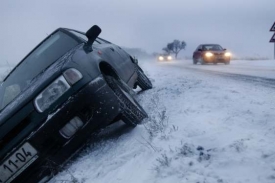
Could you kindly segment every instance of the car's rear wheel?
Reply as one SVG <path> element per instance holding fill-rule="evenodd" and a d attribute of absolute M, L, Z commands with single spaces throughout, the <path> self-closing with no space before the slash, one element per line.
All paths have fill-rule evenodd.
<path fill-rule="evenodd" d="M 121 112 L 121 118 L 126 124 L 134 127 L 141 122 L 144 118 L 148 117 L 147 113 L 144 110 L 139 104 L 133 97 L 131 94 L 130 90 L 132 90 L 133 89 L 129 88 L 127 84 L 123 81 L 119 79 L 115 79 L 114 77 L 109 76 L 105 76 L 104 78 L 110 87 L 114 92 L 118 99 Z"/>
<path fill-rule="evenodd" d="M 137 74 L 138 76 L 137 81 L 137 85 L 143 90 L 153 89 L 152 88 L 153 86 L 150 80 L 149 79 L 138 65 L 137 68 Z"/>
<path fill-rule="evenodd" d="M 194 58 L 193 59 L 193 64 L 196 65 L 198 61 Z"/>

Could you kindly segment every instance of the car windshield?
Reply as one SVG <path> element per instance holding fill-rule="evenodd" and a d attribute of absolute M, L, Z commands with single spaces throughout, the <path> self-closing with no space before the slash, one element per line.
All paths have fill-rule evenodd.
<path fill-rule="evenodd" d="M 53 34 L 41 44 L 24 59 L 10 74 L 1 85 L 0 92 L 0 110 L 1 110 L 20 94 L 23 91 L 28 87 L 32 79 L 42 72 L 52 64 L 58 59 L 71 49 L 75 47 L 79 43 L 68 35 L 60 31 L 58 31 Z"/>
<path fill-rule="evenodd" d="M 206 50 L 213 51 L 221 51 L 224 49 L 219 45 L 204 45 L 203 44 L 202 49 L 206 51 Z"/>

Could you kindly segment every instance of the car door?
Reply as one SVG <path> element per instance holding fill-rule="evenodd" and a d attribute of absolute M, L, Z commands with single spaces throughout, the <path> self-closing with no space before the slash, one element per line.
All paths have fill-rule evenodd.
<path fill-rule="evenodd" d="M 116 52 L 119 56 L 121 60 L 121 66 L 123 70 L 123 74 L 126 80 L 127 83 L 128 81 L 135 72 L 136 68 L 136 65 L 135 65 L 130 57 L 130 55 L 120 47 L 116 45 L 113 45 Z"/>

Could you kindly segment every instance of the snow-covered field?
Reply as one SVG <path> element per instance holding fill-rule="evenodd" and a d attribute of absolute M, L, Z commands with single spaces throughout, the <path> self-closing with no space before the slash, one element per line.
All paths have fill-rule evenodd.
<path fill-rule="evenodd" d="M 137 98 L 149 114 L 149 118 L 144 120 L 142 124 L 133 129 L 129 128 L 121 122 L 105 129 L 80 155 L 77 159 L 62 172 L 50 181 L 51 183 L 63 181 L 93 183 L 270 183 L 275 183 L 275 90 L 268 85 L 263 85 L 259 82 L 255 83 L 251 80 L 246 80 L 206 71 L 211 70 L 222 72 L 231 73 L 236 69 L 238 74 L 246 74 L 247 68 L 253 68 L 254 74 L 251 69 L 249 75 L 259 76 L 260 71 L 256 68 L 265 68 L 273 71 L 275 61 L 265 61 L 266 63 L 258 61 L 234 61 L 231 65 L 203 66 L 199 65 L 193 66 L 190 61 L 166 63 L 156 63 L 154 60 L 140 63 L 153 82 L 155 88 L 138 94 Z"/>

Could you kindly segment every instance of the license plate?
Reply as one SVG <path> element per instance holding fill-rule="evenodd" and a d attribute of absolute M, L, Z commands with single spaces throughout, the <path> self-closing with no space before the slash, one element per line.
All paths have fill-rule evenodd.
<path fill-rule="evenodd" d="M 37 153 L 37 151 L 27 142 L 21 147 L 12 155 L 2 164 L 0 166 L 0 183 L 8 183 L 15 179 L 20 173 L 21 173 L 31 164 L 38 158 Z"/>

